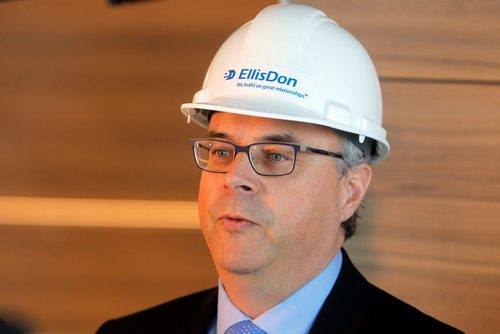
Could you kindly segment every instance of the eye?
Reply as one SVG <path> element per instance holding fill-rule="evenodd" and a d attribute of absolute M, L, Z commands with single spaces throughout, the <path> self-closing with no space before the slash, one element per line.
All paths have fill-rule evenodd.
<path fill-rule="evenodd" d="M 271 153 L 268 153 L 268 159 L 274 162 L 279 162 L 288 160 L 288 158 L 281 154 L 273 152 L 269 152 Z"/>
<path fill-rule="evenodd" d="M 222 148 L 218 148 L 216 149 L 212 149 L 212 154 L 216 156 L 218 158 L 225 158 L 230 157 L 231 153 L 229 150 Z"/>

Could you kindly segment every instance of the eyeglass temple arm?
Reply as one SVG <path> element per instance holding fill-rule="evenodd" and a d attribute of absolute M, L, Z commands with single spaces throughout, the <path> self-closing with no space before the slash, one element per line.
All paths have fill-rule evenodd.
<path fill-rule="evenodd" d="M 325 150 L 308 147 L 301 147 L 301 150 L 319 154 L 325 155 L 345 161 L 344 156 L 338 153 L 327 151 Z"/>

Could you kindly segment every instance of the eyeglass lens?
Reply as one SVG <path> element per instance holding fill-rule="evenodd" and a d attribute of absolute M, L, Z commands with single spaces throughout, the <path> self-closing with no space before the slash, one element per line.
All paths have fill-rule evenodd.
<path fill-rule="evenodd" d="M 256 172 L 262 175 L 283 175 L 291 173 L 294 167 L 295 154 L 294 147 L 286 144 L 272 143 L 263 143 L 253 144 L 246 147 L 237 147 L 231 143 L 215 140 L 203 140 L 201 141 L 196 141 L 194 145 L 194 150 L 196 161 L 199 167 L 204 170 L 223 173 L 228 171 L 234 159 L 237 152 L 242 151 L 246 152 L 253 167 Z"/>

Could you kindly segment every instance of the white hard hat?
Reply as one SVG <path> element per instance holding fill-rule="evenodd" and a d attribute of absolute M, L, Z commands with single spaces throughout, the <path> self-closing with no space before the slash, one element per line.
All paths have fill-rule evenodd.
<path fill-rule="evenodd" d="M 376 144 L 370 149 L 371 163 L 387 158 L 389 147 L 382 124 L 382 102 L 378 78 L 370 57 L 358 40 L 319 10 L 306 6 L 293 4 L 280 4 L 265 8 L 251 21 L 241 27 L 226 40 L 216 54 L 207 72 L 202 89 L 195 94 L 193 102 L 182 104 L 181 109 L 185 115 L 203 127 L 208 127 L 210 112 L 217 111 L 318 124 L 356 135 L 357 144 L 361 147 L 372 139 Z"/>

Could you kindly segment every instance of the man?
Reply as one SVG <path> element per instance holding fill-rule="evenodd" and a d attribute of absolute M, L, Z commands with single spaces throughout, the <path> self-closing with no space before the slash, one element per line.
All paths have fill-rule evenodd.
<path fill-rule="evenodd" d="M 342 247 L 344 241 L 354 233 L 358 208 L 366 192 L 372 176 L 371 163 L 383 160 L 390 151 L 382 125 L 381 99 L 378 79 L 370 58 L 357 40 L 318 10 L 304 6 L 283 4 L 266 8 L 251 22 L 238 29 L 221 47 L 210 66 L 202 89 L 195 95 L 194 102 L 180 107 L 190 120 L 208 128 L 208 138 L 192 140 L 196 163 L 202 170 L 199 195 L 199 211 L 201 227 L 220 278 L 218 288 L 198 293 L 104 324 L 99 333 L 334 333 L 456 333 L 461 332 L 432 318 L 368 283 L 354 267 Z"/>

